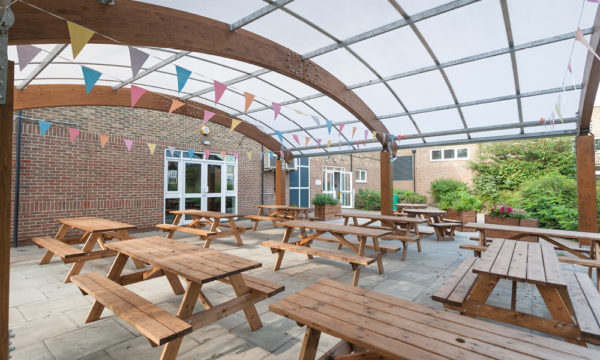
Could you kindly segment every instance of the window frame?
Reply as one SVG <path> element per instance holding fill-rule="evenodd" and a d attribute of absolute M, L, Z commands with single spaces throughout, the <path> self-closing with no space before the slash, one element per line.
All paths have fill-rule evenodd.
<path fill-rule="evenodd" d="M 358 183 L 367 183 L 367 170 L 365 169 L 355 169 L 355 182 Z M 357 174 L 357 173 L 361 173 L 364 174 L 364 179 L 361 179 Z"/>
<path fill-rule="evenodd" d="M 462 161 L 469 160 L 470 156 L 470 148 L 468 147 L 454 147 L 452 148 L 443 148 L 431 149 L 430 152 L 430 162 L 453 161 Z M 445 151 L 449 151 L 447 150 L 453 150 L 454 156 L 455 157 L 450 158 L 446 158 L 445 155 Z M 458 157 L 458 151 L 465 149 L 466 149 L 467 153 L 467 157 Z M 442 159 L 434 159 L 433 157 L 433 153 L 438 150 L 441 154 Z"/>

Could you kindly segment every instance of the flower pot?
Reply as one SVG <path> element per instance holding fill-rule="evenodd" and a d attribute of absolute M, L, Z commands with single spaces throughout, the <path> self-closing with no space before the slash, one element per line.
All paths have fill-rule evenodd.
<path fill-rule="evenodd" d="M 474 210 L 463 210 L 447 209 L 444 218 L 461 221 L 463 225 L 469 222 L 477 222 L 477 212 Z M 475 231 L 474 229 L 461 226 L 457 228 L 458 231 L 471 232 Z"/>
<path fill-rule="evenodd" d="M 524 219 L 504 218 L 493 216 L 485 214 L 485 223 L 490 224 L 495 224 L 513 226 L 533 227 L 537 228 L 539 225 L 538 220 L 534 219 Z M 517 235 L 517 233 L 509 231 L 493 230 L 487 230 L 486 233 L 487 237 L 492 238 L 500 238 L 507 239 L 513 236 Z M 520 239 L 522 241 L 534 242 L 538 242 L 539 238 L 536 236 L 527 236 Z"/>
<path fill-rule="evenodd" d="M 341 214 L 341 203 L 334 205 L 327 204 L 325 205 L 315 205 L 315 219 L 324 221 L 331 220 L 339 219 Z"/>

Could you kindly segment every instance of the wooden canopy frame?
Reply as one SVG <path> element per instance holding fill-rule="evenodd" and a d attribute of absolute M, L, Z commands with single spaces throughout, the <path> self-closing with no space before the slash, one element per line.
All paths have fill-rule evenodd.
<path fill-rule="evenodd" d="M 29 85 L 26 89 L 14 91 L 14 110 L 66 106 L 108 106 L 131 107 L 131 96 L 129 87 L 115 90 L 108 86 L 95 86 L 90 94 L 86 94 L 84 85 Z M 187 103 L 194 106 L 183 106 L 173 112 L 176 113 L 202 119 L 204 114 L 198 108 L 216 113 L 209 121 L 230 128 L 232 120 L 229 115 L 223 111 L 204 104 L 187 100 Z M 234 130 L 256 141 L 277 154 L 281 148 L 280 142 L 266 134 L 250 123 L 242 122 Z M 164 96 L 151 92 L 147 92 L 140 98 L 134 107 L 168 112 L 171 105 L 171 100 Z"/>
<path fill-rule="evenodd" d="M 49 2 L 42 0 L 28 0 L 28 2 L 51 13 L 87 27 L 106 36 L 116 39 L 128 45 L 169 48 L 210 54 L 246 62 L 277 72 L 303 83 L 325 94 L 349 111 L 369 129 L 377 132 L 377 139 L 387 148 L 383 134 L 389 133 L 384 124 L 376 119 L 376 115 L 352 90 L 348 90 L 340 80 L 310 60 L 303 60 L 300 55 L 281 45 L 246 30 L 231 31 L 228 24 L 197 15 L 165 7 L 127 0 L 119 0 L 117 6 L 99 6 L 96 2 L 87 0 L 65 0 Z M 11 6 L 17 20 L 10 32 L 9 45 L 70 43 L 68 30 L 64 21 L 18 1 Z M 115 44 L 111 39 L 95 34 L 89 42 L 93 43 Z M 135 19 L 135 28 L 132 27 L 131 19 Z M 395 142 L 391 145 L 395 148 Z"/>

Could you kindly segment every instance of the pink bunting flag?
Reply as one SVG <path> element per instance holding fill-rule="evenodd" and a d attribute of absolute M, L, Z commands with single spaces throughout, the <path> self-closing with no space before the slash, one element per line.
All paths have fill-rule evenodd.
<path fill-rule="evenodd" d="M 322 139 L 318 139 L 316 140 L 317 142 L 317 146 L 320 146 Z"/>
<path fill-rule="evenodd" d="M 364 132 L 365 136 L 365 142 L 367 140 L 369 132 L 369 130 L 365 130 Z"/>
<path fill-rule="evenodd" d="M 278 151 L 280 152 L 281 159 L 284 159 L 284 154 L 282 150 Z"/>
<path fill-rule="evenodd" d="M 343 129 L 345 124 L 343 124 L 343 123 L 339 125 L 339 131 L 338 136 L 341 136 L 341 133 Z"/>
<path fill-rule="evenodd" d="M 78 129 L 73 128 L 69 128 L 69 134 L 71 143 L 74 143 L 75 139 L 77 138 L 80 133 L 80 130 Z"/>
<path fill-rule="evenodd" d="M 128 139 L 124 139 L 125 144 L 128 151 L 130 151 L 132 147 L 133 143 L 133 140 Z"/>
<path fill-rule="evenodd" d="M 573 70 L 572 72 L 571 59 L 569 59 L 568 66 L 568 70 L 572 75 Z"/>
<path fill-rule="evenodd" d="M 205 124 L 216 114 L 212 112 L 207 110 L 204 110 L 204 115 L 202 123 L 203 126 Z"/>
<path fill-rule="evenodd" d="M 274 112 L 274 120 L 275 120 L 280 112 L 281 108 L 281 105 L 277 103 L 273 102 L 272 101 L 272 105 Z"/>
<path fill-rule="evenodd" d="M 300 145 L 299 138 L 297 134 L 294 134 L 292 135 L 295 141 Z"/>
<path fill-rule="evenodd" d="M 591 54 L 593 54 L 599 61 L 600 59 L 600 57 L 591 46 L 585 38 L 580 28 L 578 26 L 576 34 L 575 39 L 576 40 L 583 44 L 588 50 Z"/>
<path fill-rule="evenodd" d="M 208 160 L 210 155 L 210 150 L 205 150 L 203 151 L 205 159 L 206 160 Z"/>
<path fill-rule="evenodd" d="M 227 85 L 222 83 L 215 80 L 214 82 L 215 96 L 215 106 L 218 103 L 225 91 L 227 87 Z"/>
<path fill-rule="evenodd" d="M 133 85 L 131 85 L 131 107 L 133 108 L 138 101 L 141 97 L 146 91 L 146 90 L 140 87 Z"/>
<path fill-rule="evenodd" d="M 237 152 L 233 152 L 233 156 L 237 159 L 238 159 L 239 153 Z"/>

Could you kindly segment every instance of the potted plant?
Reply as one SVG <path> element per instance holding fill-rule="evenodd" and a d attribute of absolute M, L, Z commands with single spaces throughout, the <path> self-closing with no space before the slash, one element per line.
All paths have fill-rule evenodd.
<path fill-rule="evenodd" d="M 538 228 L 538 219 L 530 219 L 527 213 L 523 210 L 513 209 L 510 205 L 500 204 L 493 207 L 488 214 L 485 215 L 485 223 L 492 224 L 496 224 L 514 226 L 533 227 Z M 508 231 L 498 230 L 488 230 L 486 233 L 487 237 L 494 238 L 502 238 L 507 239 L 517 234 L 517 233 Z M 523 241 L 534 242 L 538 242 L 538 236 L 528 236 L 519 239 Z"/>
<path fill-rule="evenodd" d="M 341 203 L 330 195 L 328 194 L 319 193 L 312 199 L 312 203 L 315 207 L 315 219 L 326 221 L 327 220 L 332 220 L 340 218 L 341 212 Z"/>
<path fill-rule="evenodd" d="M 446 211 L 445 218 L 461 221 L 463 225 L 469 222 L 477 222 L 477 211 L 481 208 L 482 203 L 478 198 L 467 191 L 461 191 L 450 195 L 444 196 L 438 204 L 439 208 Z M 457 229 L 460 231 L 471 232 L 476 230 L 462 226 Z"/>

